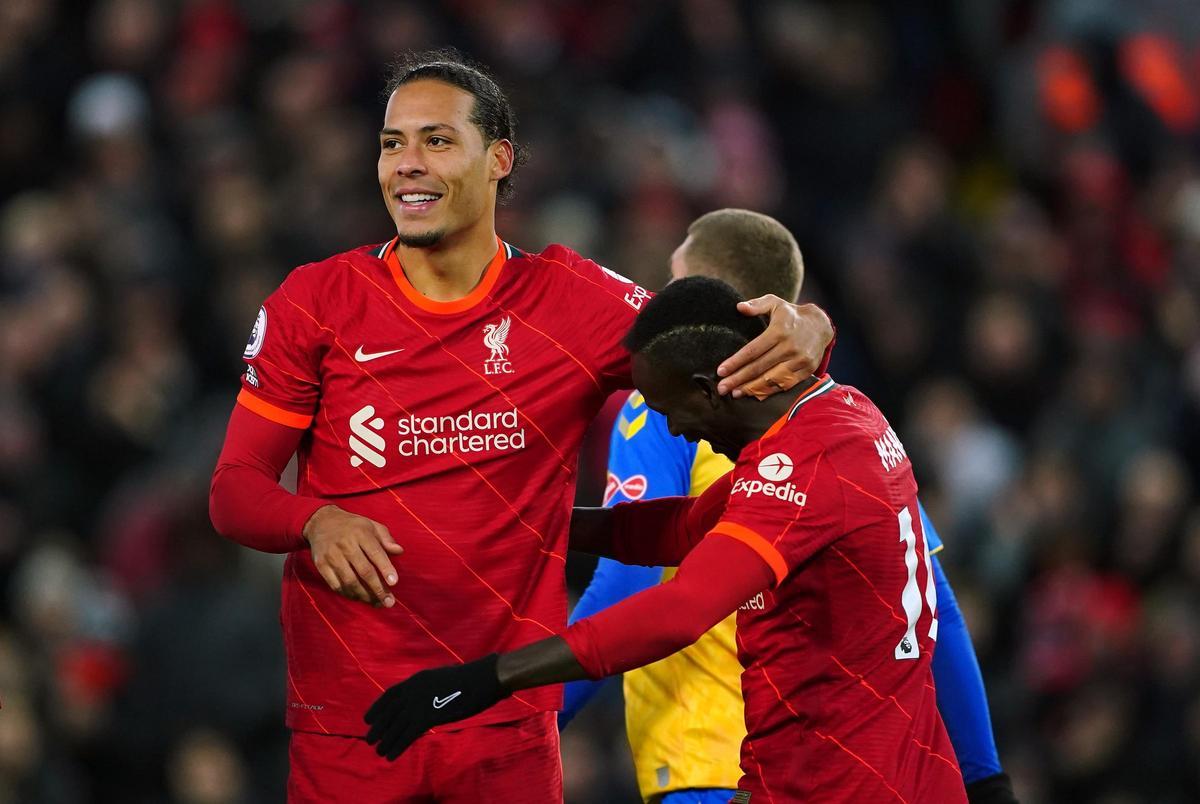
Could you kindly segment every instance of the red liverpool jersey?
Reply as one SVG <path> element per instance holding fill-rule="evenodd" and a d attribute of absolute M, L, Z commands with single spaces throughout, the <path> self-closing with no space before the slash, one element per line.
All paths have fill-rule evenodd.
<path fill-rule="evenodd" d="M 760 553 L 777 575 L 778 585 L 745 602 L 738 611 L 737 634 L 748 735 L 742 747 L 743 799 L 753 802 L 965 802 L 965 791 L 955 756 L 937 709 L 930 663 L 937 633 L 936 600 L 929 556 L 917 508 L 917 487 L 902 445 L 874 403 L 856 390 L 824 378 L 798 401 L 788 415 L 740 454 L 726 511 L 714 531 L 743 541 Z"/>
<path fill-rule="evenodd" d="M 263 306 L 244 356 L 248 365 L 238 403 L 271 420 L 306 430 L 299 447 L 298 494 L 321 498 L 384 524 L 405 550 L 396 558 L 395 607 L 380 610 L 339 596 L 319 577 L 308 549 L 290 553 L 283 573 L 282 621 L 288 665 L 288 725 L 296 729 L 348 735 L 364 735 L 363 713 L 382 690 L 417 671 L 520 646 L 563 630 L 566 617 L 564 568 L 576 475 L 576 457 L 584 431 L 610 392 L 630 385 L 627 353 L 619 343 L 649 294 L 640 287 L 559 245 L 528 255 L 498 241 L 498 250 L 471 294 L 453 302 L 430 301 L 411 286 L 390 245 L 362 248 L 294 270 Z M 561 689 L 554 685 L 525 692 L 454 728 L 516 719 L 560 707 Z"/>

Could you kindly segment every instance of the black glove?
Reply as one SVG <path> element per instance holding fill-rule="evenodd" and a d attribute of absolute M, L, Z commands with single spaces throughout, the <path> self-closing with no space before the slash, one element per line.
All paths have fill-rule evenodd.
<path fill-rule="evenodd" d="M 1000 773 L 965 785 L 969 804 L 1018 804 L 1008 774 Z"/>
<path fill-rule="evenodd" d="M 486 710 L 510 694 L 501 687 L 497 674 L 498 654 L 494 653 L 479 660 L 461 665 L 454 665 L 421 671 L 384 691 L 365 714 L 364 719 L 370 726 L 366 739 L 368 743 L 375 744 L 377 753 L 393 761 L 418 738 L 432 727 L 465 719 Z"/>

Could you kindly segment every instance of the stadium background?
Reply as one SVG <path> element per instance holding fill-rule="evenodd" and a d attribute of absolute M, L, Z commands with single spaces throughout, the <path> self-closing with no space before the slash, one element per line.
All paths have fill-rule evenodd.
<path fill-rule="evenodd" d="M 235 391 L 241 350 L 259 302 L 294 265 L 391 235 L 374 179 L 383 66 L 397 50 L 451 44 L 492 66 L 518 109 L 520 137 L 533 152 L 499 221 L 505 239 L 532 250 L 560 241 L 654 288 L 665 282 L 667 257 L 695 214 L 728 205 L 773 213 L 797 233 L 809 267 L 803 297 L 827 305 L 840 329 L 833 373 L 878 400 L 909 448 L 986 674 L 1002 755 L 1024 802 L 1138 803 L 1200 801 L 1200 513 L 1194 484 L 1200 465 L 1200 15 L 1188 0 L 952 0 L 886 4 L 711 0 L 593 3 L 544 0 L 453 0 L 442 3 L 109 0 L 87 3 L 5 0 L 0 14 L 0 802 L 277 802 L 285 769 L 277 560 L 223 542 L 206 521 L 206 485 Z M 616 689 L 563 736 L 567 799 L 575 804 L 635 800 Z M 598 500 L 603 476 L 603 437 L 585 462 L 580 499 Z M 587 561 L 572 561 L 573 589 L 587 580 Z"/>

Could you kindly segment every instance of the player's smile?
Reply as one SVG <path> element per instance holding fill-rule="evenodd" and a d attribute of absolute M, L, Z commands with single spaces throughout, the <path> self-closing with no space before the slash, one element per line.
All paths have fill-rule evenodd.
<path fill-rule="evenodd" d="M 408 188 L 403 188 L 395 191 L 392 196 L 395 201 L 397 212 L 408 215 L 426 215 L 436 208 L 443 194 L 429 190 Z"/>

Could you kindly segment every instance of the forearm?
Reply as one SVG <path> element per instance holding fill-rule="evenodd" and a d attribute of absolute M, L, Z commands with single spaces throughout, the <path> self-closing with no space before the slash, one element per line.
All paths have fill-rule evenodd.
<path fill-rule="evenodd" d="M 315 512 L 330 503 L 319 499 L 302 497 L 287 492 L 274 480 L 251 468 L 237 465 L 219 465 L 214 473 L 210 490 L 210 516 L 215 529 L 223 536 L 251 548 L 265 552 L 284 553 L 304 548 L 307 544 L 303 536 L 303 527 Z"/>
<path fill-rule="evenodd" d="M 659 499 L 619 504 L 610 508 L 574 508 L 570 532 L 570 549 L 614 559 L 622 563 L 649 566 L 677 566 L 703 534 L 690 533 L 686 518 L 696 498 L 682 497 L 665 497 Z"/>
<path fill-rule="evenodd" d="M 742 602 L 771 585 L 775 578 L 766 563 L 742 543 L 723 536 L 716 536 L 706 540 L 689 554 L 672 580 L 635 595 L 595 615 L 576 622 L 562 635 L 589 677 L 597 678 L 626 671 L 665 657 L 691 644 L 736 609 Z"/>
<path fill-rule="evenodd" d="M 501 687 L 510 692 L 550 684 L 586 679 L 588 676 L 563 638 L 558 635 L 531 644 L 517 650 L 501 655 L 497 667 L 497 672 Z"/>
<path fill-rule="evenodd" d="M 216 530 L 222 535 L 251 548 L 267 552 L 284 553 L 304 547 L 303 528 L 314 512 L 329 503 L 320 499 L 292 494 L 277 483 L 281 472 L 295 450 L 302 432 L 267 421 L 238 405 L 231 416 L 225 443 L 210 485 L 210 516 Z"/>

